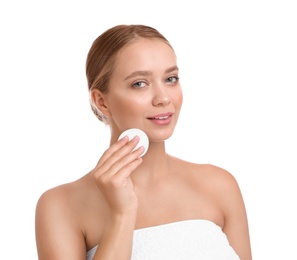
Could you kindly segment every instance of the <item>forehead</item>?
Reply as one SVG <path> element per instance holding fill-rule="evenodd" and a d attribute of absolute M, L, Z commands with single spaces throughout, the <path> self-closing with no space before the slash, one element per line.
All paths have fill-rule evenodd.
<path fill-rule="evenodd" d="M 172 66 L 176 65 L 176 57 L 174 51 L 168 43 L 159 39 L 147 39 L 141 38 L 131 43 L 120 51 L 115 61 L 115 67 L 114 73 L 119 73 L 123 74 L 128 73 L 135 70 L 165 70 Z"/>

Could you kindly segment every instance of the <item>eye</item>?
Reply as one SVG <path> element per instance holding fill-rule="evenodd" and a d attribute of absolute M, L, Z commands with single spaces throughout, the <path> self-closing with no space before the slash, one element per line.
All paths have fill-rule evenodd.
<path fill-rule="evenodd" d="M 146 86 L 147 85 L 146 82 L 142 81 L 138 81 L 134 83 L 133 83 L 132 87 L 137 88 L 142 88 Z"/>
<path fill-rule="evenodd" d="M 170 76 L 172 77 L 168 77 L 166 80 L 166 82 L 174 83 L 178 82 L 179 78 L 180 77 L 174 76 Z"/>

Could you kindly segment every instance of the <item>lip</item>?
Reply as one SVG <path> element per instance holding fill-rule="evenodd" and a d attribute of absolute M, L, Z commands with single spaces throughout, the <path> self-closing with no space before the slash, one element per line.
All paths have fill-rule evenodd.
<path fill-rule="evenodd" d="M 166 112 L 168 113 L 163 113 L 155 115 L 151 117 L 148 117 L 148 119 L 152 121 L 154 124 L 161 125 L 167 125 L 172 121 L 172 117 L 173 113 L 171 112 Z"/>

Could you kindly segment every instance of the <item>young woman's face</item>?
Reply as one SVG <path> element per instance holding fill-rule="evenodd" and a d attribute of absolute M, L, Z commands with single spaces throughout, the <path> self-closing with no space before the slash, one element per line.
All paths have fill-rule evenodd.
<path fill-rule="evenodd" d="M 117 58 L 114 70 L 111 79 L 108 92 L 105 97 L 106 105 L 110 114 L 110 125 L 115 135 L 119 135 L 123 131 L 129 128 L 138 128 L 146 132 L 151 141 L 161 141 L 169 138 L 172 133 L 177 122 L 182 103 L 182 93 L 178 77 L 178 70 L 175 53 L 167 44 L 159 40 L 141 39 L 122 50 Z"/>

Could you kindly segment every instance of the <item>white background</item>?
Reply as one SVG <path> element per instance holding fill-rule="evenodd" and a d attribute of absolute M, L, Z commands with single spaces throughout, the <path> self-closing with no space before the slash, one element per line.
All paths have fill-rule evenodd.
<path fill-rule="evenodd" d="M 297 104 L 296 100 L 297 74 L 297 11 L 294 1 L 253 1 L 135 1 L 130 0 L 122 1 L 22 1 L 2 1 L 0 5 L 1 46 L 0 51 L 0 153 L 1 257 L 7 253 L 9 259 L 37 259 L 35 244 L 34 223 L 35 205 L 42 192 L 57 185 L 77 179 L 89 171 L 96 163 L 101 154 L 107 147 L 109 139 L 109 130 L 94 117 L 89 106 L 85 70 L 85 61 L 88 50 L 94 39 L 106 29 L 117 24 L 143 23 L 155 27 L 169 39 L 176 51 L 181 72 L 180 76 L 184 94 L 184 104 L 176 131 L 168 143 L 168 152 L 176 156 L 199 163 L 211 163 L 225 168 L 236 177 L 243 193 L 249 218 L 251 240 L 254 259 L 297 259 L 296 242 L 297 227 L 296 220 L 297 129 L 296 124 Z"/>

